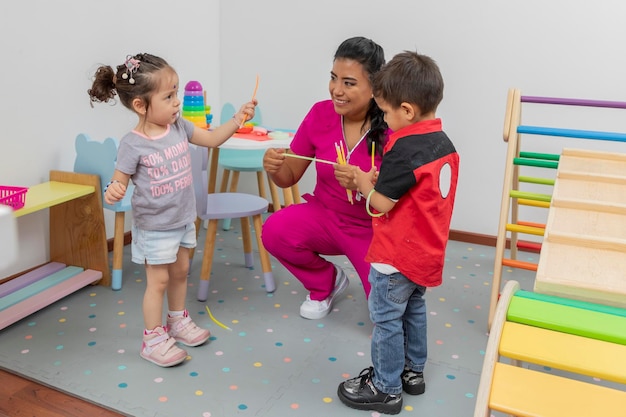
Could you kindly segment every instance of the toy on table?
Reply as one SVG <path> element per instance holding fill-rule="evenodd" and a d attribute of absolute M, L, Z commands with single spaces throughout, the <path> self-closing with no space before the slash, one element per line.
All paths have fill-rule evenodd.
<path fill-rule="evenodd" d="M 183 117 L 199 127 L 205 129 L 210 128 L 210 123 L 212 120 L 212 116 L 210 113 L 210 106 L 205 105 L 206 97 L 200 82 L 196 81 L 190 81 L 186 84 L 183 102 Z"/>

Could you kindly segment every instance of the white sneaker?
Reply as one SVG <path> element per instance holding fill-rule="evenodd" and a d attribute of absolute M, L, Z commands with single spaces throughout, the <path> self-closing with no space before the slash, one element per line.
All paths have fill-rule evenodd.
<path fill-rule="evenodd" d="M 334 300 L 345 291 L 349 284 L 349 281 L 347 276 L 343 269 L 335 265 L 337 273 L 335 281 L 335 287 L 330 295 L 327 299 L 320 301 L 310 299 L 310 295 L 307 295 L 306 299 L 302 304 L 300 308 L 300 314 L 303 318 L 310 319 L 319 319 L 325 317 L 330 312 Z"/>

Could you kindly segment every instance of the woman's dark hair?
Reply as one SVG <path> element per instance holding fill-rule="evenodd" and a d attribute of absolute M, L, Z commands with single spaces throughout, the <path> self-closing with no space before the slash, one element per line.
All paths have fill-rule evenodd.
<path fill-rule="evenodd" d="M 154 74 L 165 68 L 173 69 L 164 59 L 147 53 L 141 53 L 133 56 L 129 55 L 124 63 L 117 66 L 115 72 L 111 66 L 100 66 L 95 72 L 92 88 L 88 90 L 91 106 L 95 102 L 107 102 L 114 99 L 115 95 L 118 95 L 123 105 L 133 111 L 132 100 L 138 98 L 143 100 L 147 109 L 150 103 L 150 98 L 154 91 L 158 89 L 158 79 Z"/>
<path fill-rule="evenodd" d="M 375 74 L 379 71 L 385 63 L 384 52 L 382 47 L 370 39 L 363 37 L 353 37 L 342 42 L 335 53 L 334 58 L 335 60 L 339 58 L 350 59 L 359 62 L 367 73 L 371 83 Z M 375 142 L 377 152 L 382 155 L 382 141 L 386 134 L 388 127 L 384 120 L 384 115 L 372 97 L 370 102 L 364 123 L 364 127 L 369 119 L 370 125 L 370 129 L 367 138 L 368 149 L 371 149 L 371 143 Z"/>

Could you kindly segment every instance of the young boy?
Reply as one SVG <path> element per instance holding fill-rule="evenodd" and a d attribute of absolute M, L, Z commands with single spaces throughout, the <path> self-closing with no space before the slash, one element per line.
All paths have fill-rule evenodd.
<path fill-rule="evenodd" d="M 381 168 L 377 179 L 374 167 L 367 173 L 355 166 L 357 188 L 367 199 L 367 207 L 373 217 L 373 237 L 366 258 L 371 264 L 369 279 L 371 291 L 368 303 L 371 319 L 374 324 L 371 346 L 372 367 L 364 369 L 359 376 L 342 382 L 338 388 L 338 396 L 343 403 L 352 408 L 397 415 L 402 409 L 402 390 L 412 395 L 422 394 L 425 390 L 423 371 L 427 358 L 427 319 L 424 295 L 427 288 L 441 285 L 444 259 L 457 183 L 459 158 L 454 146 L 442 129 L 441 120 L 434 115 L 443 95 L 443 80 L 437 65 L 430 57 L 407 51 L 397 55 L 374 76 L 373 91 L 376 102 L 383 111 L 386 123 L 393 132 L 385 148 Z M 378 214 L 372 213 L 368 207 L 373 207 Z"/>

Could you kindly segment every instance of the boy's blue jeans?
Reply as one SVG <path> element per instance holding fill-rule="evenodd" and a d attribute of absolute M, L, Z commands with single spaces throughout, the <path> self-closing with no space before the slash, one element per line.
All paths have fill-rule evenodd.
<path fill-rule="evenodd" d="M 400 273 L 385 275 L 372 268 L 369 275 L 371 290 L 368 302 L 370 317 L 374 325 L 371 346 L 371 356 L 374 369 L 373 384 L 381 391 L 388 394 L 398 394 L 402 392 L 401 374 L 405 365 L 415 372 L 422 372 L 427 359 L 427 321 L 425 300 L 423 298 L 426 288 L 411 281 Z"/>

